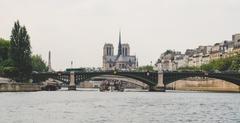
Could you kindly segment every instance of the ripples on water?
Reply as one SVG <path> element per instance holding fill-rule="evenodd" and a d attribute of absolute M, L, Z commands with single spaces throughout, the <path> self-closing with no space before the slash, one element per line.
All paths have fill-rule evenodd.
<path fill-rule="evenodd" d="M 0 93 L 0 123 L 156 123 L 163 122 L 167 123 L 186 122 L 196 122 L 201 123 L 205 122 L 214 123 L 214 122 L 221 123 L 240 123 L 240 93 L 214 93 L 192 92 L 178 92 L 172 91 L 163 93 L 157 92 L 108 92 L 86 91 L 63 91 L 47 92 L 42 92 L 4 93 Z"/>

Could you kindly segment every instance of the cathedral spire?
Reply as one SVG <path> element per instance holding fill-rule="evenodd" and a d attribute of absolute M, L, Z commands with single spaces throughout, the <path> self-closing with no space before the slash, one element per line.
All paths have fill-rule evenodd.
<path fill-rule="evenodd" d="M 121 55 L 122 51 L 121 36 L 121 31 L 119 31 L 119 40 L 118 51 L 118 55 Z"/>

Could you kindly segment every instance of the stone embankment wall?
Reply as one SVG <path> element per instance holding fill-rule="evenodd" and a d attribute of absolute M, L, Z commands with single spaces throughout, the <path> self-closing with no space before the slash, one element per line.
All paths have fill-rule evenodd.
<path fill-rule="evenodd" d="M 187 80 L 179 80 L 173 83 L 167 85 L 167 88 L 175 90 L 179 90 L 194 91 L 208 91 L 231 92 L 240 92 L 240 86 L 234 84 L 223 80 L 215 79 L 197 80 L 191 80 L 185 79 Z"/>
<path fill-rule="evenodd" d="M 93 83 L 91 83 L 87 81 L 83 82 L 80 83 L 80 88 L 93 88 Z"/>
<path fill-rule="evenodd" d="M 40 85 L 34 84 L 17 83 L 16 83 L 0 83 L 0 92 L 28 92 L 37 91 L 41 91 L 41 89 Z"/>

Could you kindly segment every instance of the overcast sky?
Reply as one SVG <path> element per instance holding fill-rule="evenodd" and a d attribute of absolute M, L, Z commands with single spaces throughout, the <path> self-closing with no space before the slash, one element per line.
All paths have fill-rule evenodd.
<path fill-rule="evenodd" d="M 231 39 L 231 35 L 240 32 L 240 0 L 0 0 L 0 37 L 9 39 L 14 21 L 19 20 L 21 25 L 25 25 L 30 35 L 33 54 L 40 54 L 47 61 L 48 50 L 52 50 L 52 65 L 55 70 L 63 70 L 70 65 L 72 59 L 74 63 L 74 67 L 101 67 L 102 63 L 103 47 L 104 43 L 113 43 L 115 48 L 115 53 L 117 53 L 118 36 L 118 32 L 121 27 L 122 33 L 122 37 L 123 43 L 130 43 L 131 54 L 137 55 L 140 65 L 150 64 L 150 61 L 155 62 L 162 52 L 168 49 L 178 50 L 183 52 L 188 48 L 195 48 L 199 45 L 207 45 Z"/>

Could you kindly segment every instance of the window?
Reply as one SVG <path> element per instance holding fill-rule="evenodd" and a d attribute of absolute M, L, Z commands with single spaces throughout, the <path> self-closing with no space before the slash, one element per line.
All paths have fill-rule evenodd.
<path fill-rule="evenodd" d="M 122 55 L 125 56 L 125 48 L 122 48 Z"/>
<path fill-rule="evenodd" d="M 109 57 L 111 54 L 111 47 L 109 47 Z"/>
<path fill-rule="evenodd" d="M 125 56 L 129 55 L 127 53 L 128 51 L 126 47 L 125 50 Z"/>
<path fill-rule="evenodd" d="M 107 55 L 108 57 L 109 50 L 107 46 Z"/>

